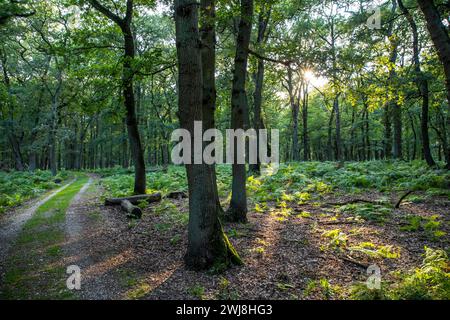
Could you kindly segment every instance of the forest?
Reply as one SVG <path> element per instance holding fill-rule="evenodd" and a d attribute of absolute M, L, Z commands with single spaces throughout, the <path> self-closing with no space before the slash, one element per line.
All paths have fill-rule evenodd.
<path fill-rule="evenodd" d="M 450 300 L 450 2 L 441 0 L 0 0 L 0 300 L 446 300 Z M 233 146 L 225 148 L 219 138 L 230 130 L 257 134 L 231 137 Z M 232 153 L 225 161 L 197 160 L 208 152 L 215 159 L 225 150 Z M 206 138 L 196 144 L 196 133 Z M 178 154 L 185 160 L 181 163 L 174 160 Z M 181 141 L 189 145 L 180 151 Z"/>

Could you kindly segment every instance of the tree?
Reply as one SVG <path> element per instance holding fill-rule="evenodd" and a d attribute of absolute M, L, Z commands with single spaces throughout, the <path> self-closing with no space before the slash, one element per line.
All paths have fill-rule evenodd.
<path fill-rule="evenodd" d="M 256 72 L 254 74 L 255 89 L 253 95 L 253 127 L 258 133 L 258 130 L 265 129 L 264 123 L 262 117 L 262 110 L 263 98 L 264 84 L 265 62 L 263 59 L 258 59 Z M 256 47 L 260 47 L 266 42 L 269 33 L 268 26 L 270 20 L 272 9 L 272 4 L 264 2 L 263 3 L 258 16 L 258 27 L 256 43 Z M 255 175 L 260 175 L 261 171 L 261 164 L 258 153 L 256 164 L 250 164 L 249 169 L 250 172 Z M 259 148 L 260 142 L 258 134 L 257 139 L 257 144 Z"/>
<path fill-rule="evenodd" d="M 415 81 L 422 100 L 421 132 L 422 136 L 422 144 L 424 156 L 426 161 L 429 166 L 435 166 L 436 164 L 432 156 L 430 148 L 430 142 L 428 129 L 429 113 L 429 88 L 428 81 L 421 69 L 419 45 L 419 37 L 417 27 L 413 17 L 409 11 L 404 5 L 402 0 L 398 0 L 398 4 L 400 9 L 406 18 L 409 24 L 413 37 L 413 60 L 415 76 Z"/>
<path fill-rule="evenodd" d="M 294 72 L 292 64 L 287 64 L 287 77 L 284 85 L 288 92 L 292 115 L 292 144 L 291 157 L 293 161 L 300 161 L 300 152 L 298 136 L 299 130 L 299 116 L 301 95 L 302 91 L 300 86 L 294 85 L 294 80 L 298 81 L 300 79 L 296 78 L 294 79 Z"/>
<path fill-rule="evenodd" d="M 135 103 L 135 94 L 133 84 L 133 80 L 135 72 L 133 68 L 133 63 L 135 55 L 135 42 L 132 30 L 133 8 L 133 0 L 127 0 L 126 5 L 126 14 L 124 18 L 120 17 L 101 4 L 96 0 L 89 0 L 92 6 L 120 27 L 124 40 L 124 46 L 122 84 L 123 90 L 124 104 L 127 112 L 126 117 L 126 122 L 131 150 L 135 168 L 135 175 L 134 192 L 138 194 L 146 194 L 146 177 L 145 164 L 139 131 L 136 116 Z"/>
<path fill-rule="evenodd" d="M 212 129 L 215 128 L 216 94 L 216 85 L 215 81 L 216 71 L 216 30 L 215 26 L 216 22 L 215 4 L 215 0 L 201 0 L 200 32 L 202 43 L 201 57 L 202 59 L 203 85 L 202 113 L 203 125 L 204 130 Z M 214 197 L 213 201 L 216 203 L 218 212 L 222 215 L 223 214 L 223 210 L 221 206 L 217 188 L 215 166 L 211 165 L 210 169 L 213 181 L 212 185 Z"/>
<path fill-rule="evenodd" d="M 246 89 L 247 67 L 248 63 L 249 47 L 252 27 L 253 11 L 253 0 L 241 0 L 241 14 L 236 42 L 236 51 L 234 63 L 234 74 L 232 88 L 231 109 L 231 128 L 235 130 L 241 129 L 245 130 L 249 128 L 249 120 L 248 105 Z M 247 222 L 246 170 L 245 164 L 238 164 L 237 145 L 235 142 L 234 147 L 234 160 L 232 166 L 233 177 L 232 186 L 232 196 L 229 208 L 224 217 L 227 221 L 238 222 Z"/>
<path fill-rule="evenodd" d="M 446 83 L 448 105 L 447 124 L 447 131 L 450 126 L 450 38 L 447 31 L 444 26 L 440 15 L 433 0 L 418 0 L 419 5 L 425 17 L 427 27 L 441 62 L 444 68 Z M 446 166 L 450 171 L 450 145 L 447 141 L 447 150 L 445 150 L 446 162 L 447 162 Z"/>
<path fill-rule="evenodd" d="M 392 91 L 390 95 L 390 98 L 387 104 L 386 116 L 390 117 L 390 113 L 392 114 L 393 122 L 393 134 L 394 132 L 392 154 L 395 159 L 402 159 L 402 110 L 400 105 L 398 102 L 398 96 L 395 89 L 397 80 L 396 66 L 398 55 L 399 39 L 394 33 L 394 22 L 392 21 L 389 26 L 388 34 L 388 38 L 391 50 L 389 60 L 390 63 L 389 68 L 389 73 L 388 82 Z M 397 1 L 392 0 L 392 14 L 395 14 L 397 7 Z M 391 150 L 386 150 L 389 155 Z M 387 128 L 385 129 L 388 131 L 391 129 Z M 389 138 L 390 132 L 387 137 Z"/>
<path fill-rule="evenodd" d="M 214 181 L 212 171 L 212 167 L 204 163 L 200 164 L 193 164 L 194 150 L 192 142 L 192 154 L 191 164 L 186 164 L 189 193 L 189 211 L 188 246 L 185 261 L 187 268 L 195 270 L 204 270 L 213 266 L 222 268 L 227 266 L 231 263 L 241 263 L 241 260 L 224 233 L 218 216 L 219 212 L 216 200 Z M 179 67 L 178 71 L 179 95 L 179 117 L 181 127 L 190 132 L 192 141 L 194 136 L 194 121 L 203 121 L 203 81 L 201 44 L 198 22 L 198 5 L 188 0 L 175 0 L 175 11 L 177 54 Z"/>

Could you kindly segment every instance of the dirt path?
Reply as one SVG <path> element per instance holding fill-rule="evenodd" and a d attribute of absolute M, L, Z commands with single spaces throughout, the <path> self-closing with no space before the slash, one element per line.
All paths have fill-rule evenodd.
<path fill-rule="evenodd" d="M 79 267 L 81 271 L 81 290 L 76 292 L 76 298 L 84 300 L 96 300 L 113 299 L 117 298 L 116 282 L 111 276 L 107 274 L 107 269 L 108 252 L 105 252 L 109 246 L 103 244 L 101 235 L 106 230 L 114 229 L 114 223 L 109 215 L 109 211 L 103 207 L 99 200 L 98 196 L 101 191 L 94 183 L 98 179 L 93 175 L 88 182 L 73 199 L 70 207 L 66 213 L 65 229 L 66 237 L 66 241 L 64 247 L 64 266 L 75 265 Z"/>
<path fill-rule="evenodd" d="M 47 196 L 40 200 L 39 199 L 31 201 L 31 203 L 28 207 L 23 209 L 19 209 L 15 212 L 1 221 L 0 222 L 0 277 L 3 277 L 5 271 L 4 268 L 4 264 L 7 258 L 9 250 L 14 243 L 22 227 L 33 215 L 39 207 L 48 201 L 61 191 L 65 189 L 75 181 L 75 180 L 70 181 L 70 182 L 58 189 L 53 191 Z"/>

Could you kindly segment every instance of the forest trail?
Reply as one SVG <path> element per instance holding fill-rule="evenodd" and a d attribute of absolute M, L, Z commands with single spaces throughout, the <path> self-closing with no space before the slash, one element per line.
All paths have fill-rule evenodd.
<path fill-rule="evenodd" d="M 81 289 L 75 292 L 74 298 L 86 300 L 96 300 L 113 299 L 117 296 L 115 288 L 116 282 L 107 274 L 108 268 L 108 254 L 107 250 L 108 246 L 99 241 L 104 230 L 110 229 L 114 229 L 114 222 L 112 221 L 108 210 L 104 208 L 99 198 L 101 191 L 99 186 L 95 183 L 99 179 L 95 176 L 90 176 L 89 181 L 85 184 L 77 195 L 73 199 L 70 206 L 66 212 L 64 230 L 66 239 L 63 248 L 64 255 L 61 262 L 65 268 L 72 265 L 79 267 L 81 272 Z M 65 283 L 65 278 L 60 280 Z M 67 277 L 66 273 L 62 277 Z"/>
<path fill-rule="evenodd" d="M 14 243 L 24 224 L 33 216 L 37 209 L 55 196 L 62 191 L 71 185 L 75 180 L 72 180 L 66 184 L 58 189 L 55 190 L 41 200 L 37 199 L 36 200 L 32 200 L 29 206 L 25 208 L 20 208 L 15 212 L 9 216 L 6 216 L 0 223 L 0 275 L 3 275 L 4 271 L 4 265 L 3 265 L 7 258 L 9 250 Z"/>

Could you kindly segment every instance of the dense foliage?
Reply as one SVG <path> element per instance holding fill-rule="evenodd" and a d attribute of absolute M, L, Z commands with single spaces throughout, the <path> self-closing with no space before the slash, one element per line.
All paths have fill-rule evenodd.
<path fill-rule="evenodd" d="M 61 171 L 56 178 L 48 171 L 41 171 L 39 170 L 32 173 L 26 172 L 14 172 L 10 173 L 0 172 L 0 213 L 5 212 L 8 208 L 22 204 L 24 201 L 37 196 L 60 185 L 54 182 L 58 180 L 63 181 L 68 179 L 71 174 L 66 171 Z"/>
<path fill-rule="evenodd" d="M 255 118 L 255 95 L 261 84 L 255 82 L 259 63 L 265 58 L 261 116 L 265 128 L 281 130 L 281 156 L 283 161 L 300 159 L 327 160 L 368 160 L 392 158 L 422 159 L 424 155 L 421 130 L 422 108 L 421 97 L 415 85 L 416 78 L 410 26 L 395 1 L 380 1 L 381 29 L 368 29 L 366 22 L 371 14 L 372 1 L 259 1 L 255 2 L 254 26 L 250 46 L 253 53 L 249 58 L 247 93 L 250 107 L 250 122 Z M 13 9 L 34 14 L 24 18 L 8 19 L 8 23 L 1 24 L 0 50 L 2 77 L 0 84 L 0 168 L 50 168 L 50 151 L 58 155 L 57 167 L 69 169 L 131 166 L 132 159 L 124 120 L 125 112 L 120 91 L 122 61 L 122 37 L 117 26 L 93 8 L 88 1 L 54 0 L 39 1 L 29 0 Z M 136 42 L 136 56 L 132 64 L 134 74 L 137 118 L 146 164 L 169 164 L 172 144 L 169 140 L 171 131 L 178 127 L 177 110 L 177 71 L 174 23 L 170 6 L 154 1 L 135 1 L 133 26 Z M 415 1 L 405 0 L 416 25 L 419 36 L 421 71 L 429 86 L 429 116 L 428 131 L 432 158 L 441 165 L 446 156 L 449 111 L 445 95 L 443 70 L 426 29 L 425 22 Z M 237 2 L 217 1 L 217 100 L 216 123 L 219 129 L 229 128 L 232 72 L 235 44 L 236 25 L 239 9 Z M 125 12 L 124 2 L 118 1 L 105 1 L 105 6 L 120 16 Z M 258 21 L 266 21 L 268 31 L 262 39 L 257 37 Z M 437 2 L 442 16 L 446 16 L 446 8 Z"/>

